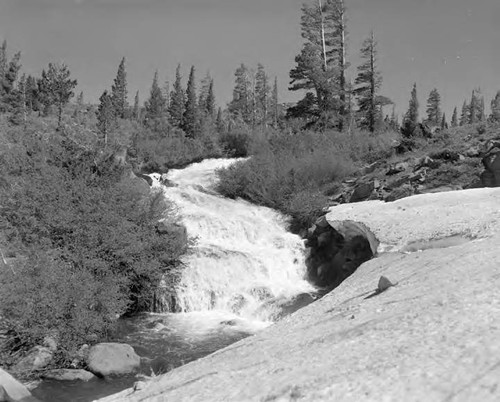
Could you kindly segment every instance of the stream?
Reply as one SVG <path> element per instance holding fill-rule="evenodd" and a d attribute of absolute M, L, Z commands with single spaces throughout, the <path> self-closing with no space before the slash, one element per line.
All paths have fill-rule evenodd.
<path fill-rule="evenodd" d="M 87 402 L 123 390 L 142 377 L 160 374 L 209 354 L 264 329 L 282 316 L 290 313 L 312 301 L 314 289 L 304 278 L 305 269 L 303 240 L 286 230 L 287 219 L 275 211 L 240 200 L 231 200 L 216 194 L 213 189 L 217 179 L 216 170 L 238 162 L 234 159 L 212 159 L 191 165 L 184 169 L 172 170 L 167 175 L 170 186 L 161 185 L 157 174 L 150 175 L 154 180 L 153 187 L 176 205 L 181 219 L 194 243 L 189 253 L 183 259 L 185 267 L 176 290 L 176 298 L 181 313 L 145 313 L 132 318 L 121 319 L 113 341 L 132 345 L 143 362 L 140 372 L 133 375 L 93 381 L 87 383 L 44 381 L 32 392 L 35 397 L 48 402 Z"/>

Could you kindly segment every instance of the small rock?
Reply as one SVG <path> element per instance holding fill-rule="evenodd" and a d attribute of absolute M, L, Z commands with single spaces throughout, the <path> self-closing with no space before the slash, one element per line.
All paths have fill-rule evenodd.
<path fill-rule="evenodd" d="M 146 382 L 142 381 L 138 381 L 134 383 L 133 388 L 134 392 L 144 389 L 146 386 L 147 385 Z"/>
<path fill-rule="evenodd" d="M 387 277 L 383 276 L 381 276 L 379 280 L 377 289 L 379 293 L 380 293 L 386 290 L 390 287 L 395 286 Z"/>
<path fill-rule="evenodd" d="M 386 175 L 392 175 L 403 172 L 409 168 L 409 163 L 407 162 L 400 162 L 390 166 L 388 172 L 387 170 Z"/>
<path fill-rule="evenodd" d="M 49 379 L 61 381 L 75 381 L 77 380 L 86 382 L 91 380 L 97 378 L 94 374 L 85 370 L 79 369 L 58 369 L 56 370 L 51 370 L 44 373 L 42 377 L 46 379 Z"/>

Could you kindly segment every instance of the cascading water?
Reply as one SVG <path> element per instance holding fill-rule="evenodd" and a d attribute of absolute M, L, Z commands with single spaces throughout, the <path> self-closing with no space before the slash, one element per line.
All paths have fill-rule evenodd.
<path fill-rule="evenodd" d="M 163 187 L 164 195 L 176 204 L 189 236 L 197 239 L 190 254 L 184 258 L 185 267 L 176 292 L 177 302 L 183 312 L 202 312 L 225 313 L 250 320 L 269 321 L 275 311 L 275 301 L 285 300 L 302 293 L 314 291 L 312 286 L 304 280 L 305 266 L 302 240 L 298 237 L 286 231 L 286 219 L 271 209 L 254 205 L 242 200 L 231 200 L 214 193 L 213 187 L 217 180 L 216 169 L 229 166 L 238 160 L 214 159 L 195 164 L 181 170 L 171 170 L 166 178 L 176 187 Z"/>
<path fill-rule="evenodd" d="M 270 209 L 256 206 L 241 200 L 230 200 L 214 193 L 212 189 L 217 179 L 215 169 L 229 166 L 238 160 L 207 160 L 184 169 L 170 171 L 167 179 L 177 187 L 161 187 L 158 180 L 154 182 L 166 196 L 176 204 L 189 235 L 197 240 L 190 254 L 184 258 L 185 267 L 179 284 L 176 290 L 176 299 L 184 313 L 172 314 L 167 311 L 162 314 L 150 313 L 122 319 L 112 341 L 123 342 L 132 345 L 141 357 L 141 373 L 148 375 L 152 372 L 159 374 L 211 353 L 254 333 L 270 324 L 279 312 L 285 310 L 291 311 L 311 301 L 311 297 L 293 297 L 314 291 L 312 286 L 303 279 L 305 268 L 302 240 L 285 230 L 286 223 L 284 217 Z M 133 375 L 112 380 L 73 384 L 45 381 L 32 393 L 41 400 L 67 402 L 86 402 L 121 390 L 132 385 L 137 379 Z M 169 299 L 158 304 L 166 306 L 171 305 Z M 153 179 L 159 179 L 159 175 L 152 174 Z M 292 307 L 286 304 L 293 299 Z"/>

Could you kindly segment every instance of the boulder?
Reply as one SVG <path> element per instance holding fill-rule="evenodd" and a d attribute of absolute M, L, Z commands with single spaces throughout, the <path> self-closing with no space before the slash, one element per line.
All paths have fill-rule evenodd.
<path fill-rule="evenodd" d="M 91 347 L 87 359 L 87 365 L 90 371 L 95 374 L 101 376 L 105 376 L 117 374 L 127 374 L 135 371 L 140 365 L 140 357 L 136 354 L 134 350 L 130 345 L 119 343 L 102 343 Z"/>
<path fill-rule="evenodd" d="M 37 402 L 39 399 L 34 398 L 26 387 L 18 381 L 12 376 L 4 370 L 0 369 L 0 401 L 13 402 Z"/>
<path fill-rule="evenodd" d="M 407 184 L 403 185 L 403 186 L 396 188 L 389 193 L 384 199 L 384 201 L 389 202 L 395 201 L 402 198 L 408 197 L 415 194 L 415 190 L 414 189 L 411 185 Z"/>
<path fill-rule="evenodd" d="M 365 182 L 357 184 L 354 189 L 351 195 L 349 202 L 352 203 L 367 200 L 372 194 L 375 188 L 373 180 L 369 182 Z"/>
<path fill-rule="evenodd" d="M 417 159 L 413 170 L 415 172 L 425 167 L 428 167 L 432 169 L 438 168 L 441 164 L 440 162 L 435 160 L 429 156 L 424 156 L 424 157 Z"/>
<path fill-rule="evenodd" d="M 431 154 L 430 157 L 435 160 L 443 160 L 449 162 L 455 162 L 459 160 L 460 156 L 458 152 L 452 151 L 447 149 Z"/>
<path fill-rule="evenodd" d="M 48 366 L 52 360 L 54 351 L 47 347 L 41 346 L 35 346 L 30 350 L 26 356 L 22 359 L 13 367 L 13 371 L 18 372 L 27 372 L 36 371 L 44 368 Z"/>
<path fill-rule="evenodd" d="M 81 369 L 57 369 L 55 370 L 50 370 L 46 372 L 42 375 L 43 378 L 48 379 L 60 381 L 82 381 L 86 382 L 97 378 L 95 375 L 88 371 Z"/>
<path fill-rule="evenodd" d="M 486 144 L 485 148 L 484 157 L 482 158 L 482 162 L 485 169 L 481 176 L 481 180 L 484 187 L 500 187 L 500 140 L 495 141 L 490 141 Z"/>
<path fill-rule="evenodd" d="M 392 175 L 400 173 L 406 171 L 409 167 L 409 163 L 407 162 L 399 162 L 392 165 L 391 164 L 386 174 L 387 175 Z"/>
<path fill-rule="evenodd" d="M 479 157 L 481 154 L 479 147 L 475 146 L 468 148 L 465 152 L 465 156 L 473 158 L 475 157 Z"/>
<path fill-rule="evenodd" d="M 377 250 L 378 242 L 365 226 L 356 222 L 328 222 L 324 216 L 317 220 L 314 231 L 310 231 L 306 240 L 308 248 L 306 262 L 308 279 L 315 285 L 327 291 L 336 288 L 363 263 L 373 257 Z M 328 225 L 324 225 L 325 220 Z"/>
<path fill-rule="evenodd" d="M 138 174 L 134 174 L 139 178 L 145 180 L 149 186 L 152 186 L 153 184 L 153 180 L 150 176 L 145 174 L 137 173 Z"/>

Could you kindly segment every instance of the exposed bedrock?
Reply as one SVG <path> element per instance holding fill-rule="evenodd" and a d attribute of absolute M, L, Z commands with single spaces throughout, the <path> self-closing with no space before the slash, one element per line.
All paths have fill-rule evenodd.
<path fill-rule="evenodd" d="M 353 221 L 336 221 L 328 222 L 325 216 L 321 216 L 309 230 L 306 240 L 306 246 L 308 250 L 308 255 L 306 260 L 308 280 L 315 285 L 328 291 L 338 286 L 362 264 L 372 258 L 376 253 L 378 242 L 375 237 L 364 224 Z"/>

